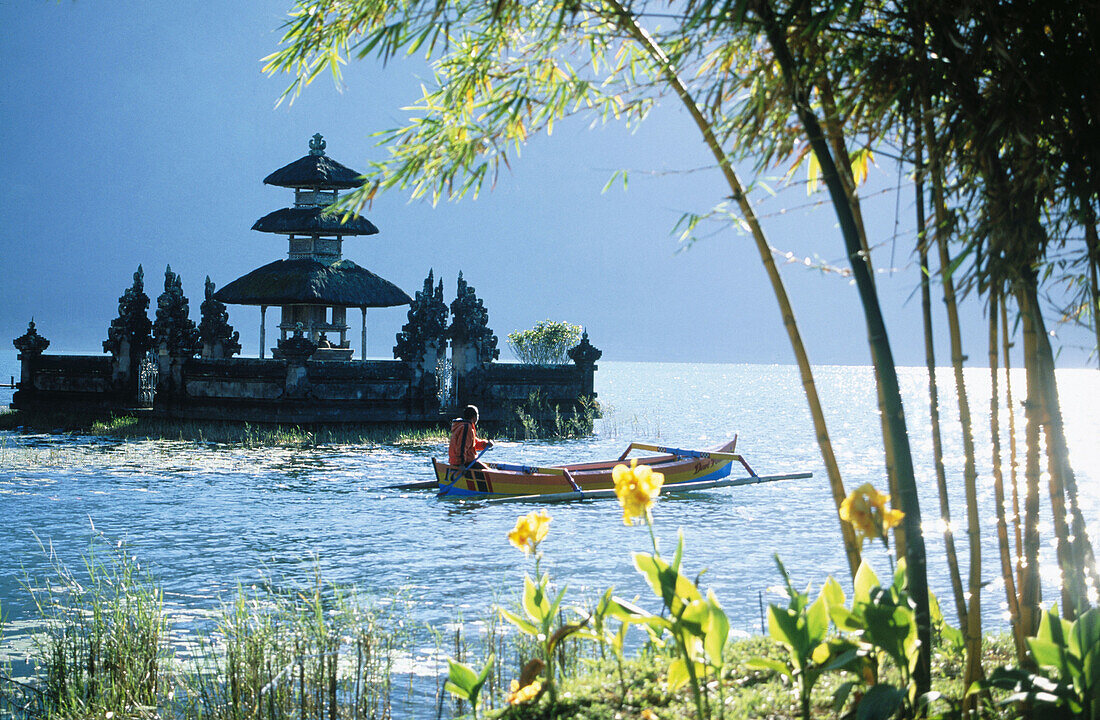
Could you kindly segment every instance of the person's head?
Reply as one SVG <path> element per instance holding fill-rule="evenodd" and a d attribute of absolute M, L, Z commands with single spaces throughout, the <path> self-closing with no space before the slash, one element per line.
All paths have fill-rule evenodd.
<path fill-rule="evenodd" d="M 469 421 L 476 423 L 479 417 L 479 412 L 477 407 L 473 405 L 467 405 L 463 411 L 463 419 Z"/>

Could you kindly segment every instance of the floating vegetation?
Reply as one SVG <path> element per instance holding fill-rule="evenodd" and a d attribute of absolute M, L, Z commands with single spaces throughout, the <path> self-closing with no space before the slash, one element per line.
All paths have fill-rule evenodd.
<path fill-rule="evenodd" d="M 177 440 L 256 447 L 285 447 L 304 448 L 334 445 L 413 445 L 443 442 L 448 437 L 442 428 L 394 424 L 349 424 L 293 425 L 220 421 L 186 420 L 158 417 L 149 412 L 97 415 L 56 412 L 37 412 L 12 411 L 0 414 L 0 430 L 42 432 L 100 436 L 123 439 Z"/>

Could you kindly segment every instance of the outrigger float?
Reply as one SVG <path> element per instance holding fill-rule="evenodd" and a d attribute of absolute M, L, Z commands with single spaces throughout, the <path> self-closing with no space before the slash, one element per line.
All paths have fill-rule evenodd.
<path fill-rule="evenodd" d="M 759 476 L 741 455 L 734 452 L 737 440 L 735 436 L 732 441 L 709 450 L 689 450 L 636 442 L 632 442 L 616 460 L 551 466 L 529 466 L 503 463 L 483 462 L 484 469 L 448 465 L 431 458 L 436 480 L 390 486 L 400 490 L 435 489 L 440 497 L 475 499 L 486 499 L 490 502 L 553 502 L 614 497 L 613 467 L 626 461 L 635 449 L 660 454 L 636 458 L 637 465 L 647 465 L 665 476 L 661 494 L 692 491 L 813 477 L 811 473 Z M 749 476 L 730 479 L 735 462 L 745 469 Z"/>

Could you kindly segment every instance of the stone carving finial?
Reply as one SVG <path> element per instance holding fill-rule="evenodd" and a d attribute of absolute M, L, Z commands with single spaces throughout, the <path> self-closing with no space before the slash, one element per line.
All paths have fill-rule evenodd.
<path fill-rule="evenodd" d="M 314 156 L 325 156 L 325 149 L 327 144 L 320 133 L 315 133 L 309 143 L 310 154 Z"/>
<path fill-rule="evenodd" d="M 476 352 L 479 362 L 487 363 L 499 358 L 500 351 L 497 347 L 498 338 L 488 326 L 488 314 L 482 300 L 476 296 L 475 289 L 467 284 L 460 271 L 457 283 L 457 296 L 451 305 L 452 322 L 447 335 L 456 343 L 471 346 Z"/>
<path fill-rule="evenodd" d="M 205 299 L 200 307 L 201 319 L 198 328 L 200 341 L 203 346 L 203 356 L 216 358 L 229 357 L 240 352 L 239 332 L 235 331 L 228 321 L 228 312 L 225 305 L 213 297 L 215 286 L 207 275 L 205 285 Z"/>
<path fill-rule="evenodd" d="M 449 310 L 443 299 L 442 279 L 435 285 L 433 271 L 430 269 L 422 291 L 418 291 L 407 315 L 408 320 L 396 338 L 397 344 L 393 349 L 394 357 L 412 363 L 419 362 L 430 345 L 439 350 L 445 347 L 445 340 Z"/>
<path fill-rule="evenodd" d="M 189 303 L 182 289 L 182 283 L 179 275 L 170 270 L 170 266 L 166 266 L 164 288 L 164 292 L 158 297 L 157 304 L 156 319 L 153 325 L 154 346 L 165 347 L 169 355 L 180 357 L 191 357 L 201 350 L 201 346 L 198 328 L 189 317 Z"/>
<path fill-rule="evenodd" d="M 33 318 L 29 323 L 27 332 L 23 335 L 13 341 L 13 344 L 20 354 L 19 359 L 26 357 L 31 357 L 39 355 L 47 349 L 50 343 L 47 339 L 39 335 L 37 332 Z"/>
<path fill-rule="evenodd" d="M 124 291 L 118 302 L 118 317 L 112 320 L 108 332 L 108 339 L 102 343 L 104 352 L 121 355 L 124 345 L 128 345 L 130 358 L 142 357 L 153 346 L 152 335 L 152 324 L 147 313 L 150 306 L 150 300 L 144 289 L 144 270 L 140 264 L 133 276 L 133 285 Z"/>
<path fill-rule="evenodd" d="M 589 341 L 586 329 L 582 334 L 582 338 L 579 344 L 568 351 L 569 357 L 579 366 L 594 365 L 594 363 L 602 357 L 602 352 L 593 346 Z"/>

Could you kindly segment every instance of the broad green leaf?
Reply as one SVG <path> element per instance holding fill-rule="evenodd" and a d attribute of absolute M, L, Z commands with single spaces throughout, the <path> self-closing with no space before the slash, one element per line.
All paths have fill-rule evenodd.
<path fill-rule="evenodd" d="M 534 637 L 539 634 L 539 630 L 532 623 L 516 614 L 504 608 L 500 608 L 500 612 L 502 616 L 526 634 Z"/>
<path fill-rule="evenodd" d="M 820 596 L 824 598 L 827 606 L 830 610 L 835 607 L 840 607 L 845 605 L 846 601 L 846 596 L 842 587 L 832 576 L 829 576 L 822 587 Z"/>
<path fill-rule="evenodd" d="M 1048 640 L 1036 638 L 1028 638 L 1028 643 L 1033 658 L 1039 667 L 1048 668 L 1054 668 L 1063 672 L 1066 668 L 1065 649 Z"/>
<path fill-rule="evenodd" d="M 667 676 L 667 680 L 668 692 L 674 692 L 684 686 L 690 679 L 688 672 L 686 663 L 684 658 L 680 657 L 675 659 L 669 664 Z"/>
<path fill-rule="evenodd" d="M 710 611 L 705 630 L 704 648 L 711 665 L 720 669 L 724 663 L 723 656 L 728 637 L 730 624 L 727 616 L 718 601 L 713 591 L 708 591 L 708 601 L 710 605 Z"/>
<path fill-rule="evenodd" d="M 806 626 L 809 640 L 811 644 L 819 643 L 823 640 L 827 632 L 829 624 L 829 617 L 826 603 L 823 597 L 819 596 L 810 606 L 806 613 Z"/>
<path fill-rule="evenodd" d="M 670 566 L 674 572 L 679 573 L 681 563 L 683 555 L 684 543 L 683 531 L 682 529 L 678 531 L 678 539 L 677 546 L 671 566 Z"/>
<path fill-rule="evenodd" d="M 866 603 L 870 598 L 870 589 L 881 585 L 875 573 L 864 559 L 858 568 L 854 582 L 854 591 L 853 604 L 858 603 Z"/>
<path fill-rule="evenodd" d="M 449 672 L 449 683 L 460 691 L 455 693 L 469 700 L 469 694 L 477 683 L 478 675 L 468 666 L 449 658 L 448 660 Z"/>
<path fill-rule="evenodd" d="M 824 666 L 830 657 L 830 649 L 827 643 L 822 642 L 815 647 L 812 652 L 810 657 L 813 663 L 819 666 Z"/>
<path fill-rule="evenodd" d="M 831 606 L 829 609 L 830 616 L 833 622 L 839 630 L 848 631 L 856 631 L 864 629 L 864 625 L 860 616 L 856 615 L 847 608 L 843 606 Z"/>
<path fill-rule="evenodd" d="M 523 605 L 526 612 L 531 619 L 540 624 L 546 620 L 550 614 L 551 606 L 545 595 L 546 584 L 545 577 L 537 585 L 529 576 L 525 575 L 524 580 L 524 586 Z"/>
<path fill-rule="evenodd" d="M 870 688 L 859 702 L 856 715 L 856 720 L 888 720 L 894 716 L 904 701 L 905 692 L 889 684 L 877 684 Z"/>
<path fill-rule="evenodd" d="M 841 684 L 833 694 L 833 712 L 840 715 L 844 707 L 853 688 L 858 686 L 857 681 L 848 681 Z"/>

